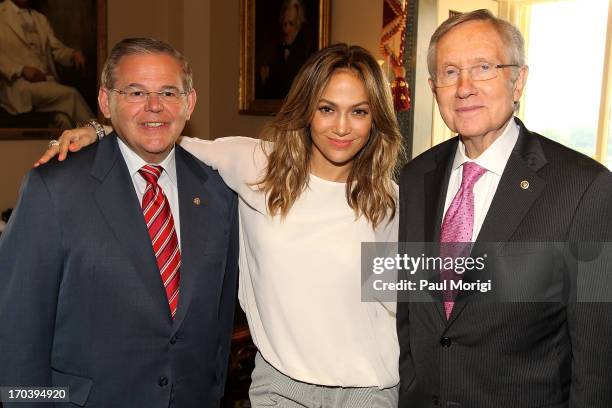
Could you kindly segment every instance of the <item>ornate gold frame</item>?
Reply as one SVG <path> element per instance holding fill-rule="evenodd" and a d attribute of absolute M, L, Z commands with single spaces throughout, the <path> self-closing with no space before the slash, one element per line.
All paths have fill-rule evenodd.
<path fill-rule="evenodd" d="M 282 103 L 282 99 L 255 99 L 255 58 L 256 52 L 255 48 L 256 4 L 256 0 L 240 0 L 240 25 L 241 29 L 240 52 L 239 97 L 239 113 L 250 115 L 273 115 L 278 111 Z M 330 29 L 331 0 L 319 0 L 318 25 L 318 50 L 329 45 Z"/>

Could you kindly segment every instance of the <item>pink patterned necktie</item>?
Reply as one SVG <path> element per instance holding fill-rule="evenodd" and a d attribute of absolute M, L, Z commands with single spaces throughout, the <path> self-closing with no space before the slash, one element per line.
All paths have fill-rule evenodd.
<path fill-rule="evenodd" d="M 487 170 L 472 162 L 465 162 L 463 166 L 462 180 L 460 188 L 451 203 L 446 213 L 441 227 L 440 240 L 441 245 L 440 252 L 440 256 L 444 258 L 451 257 L 467 256 L 470 244 L 456 245 L 456 243 L 471 243 L 473 230 L 474 216 L 474 199 L 473 188 L 476 182 L 485 174 Z M 450 281 L 456 279 L 457 277 L 453 270 L 442 269 L 441 274 L 441 281 L 446 282 L 447 287 L 443 294 L 444 309 L 448 320 L 453 309 L 456 292 L 450 289 Z"/>
<path fill-rule="evenodd" d="M 161 187 L 157 182 L 163 171 L 162 166 L 152 165 L 145 165 L 139 170 L 139 174 L 146 180 L 147 184 L 142 201 L 142 208 L 163 284 L 165 289 L 172 318 L 174 318 L 177 310 L 178 304 L 181 258 L 175 226 L 169 203 Z"/>

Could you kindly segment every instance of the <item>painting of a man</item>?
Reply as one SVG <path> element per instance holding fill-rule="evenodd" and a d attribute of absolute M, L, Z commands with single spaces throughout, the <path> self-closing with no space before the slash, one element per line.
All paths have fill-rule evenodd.
<path fill-rule="evenodd" d="M 262 44 L 261 40 L 270 45 L 265 45 L 259 48 L 262 52 L 256 56 L 256 98 L 267 99 L 284 99 L 294 78 L 306 60 L 317 48 L 317 21 L 316 17 L 317 5 L 314 1 L 307 2 L 300 0 L 284 0 L 281 4 L 276 24 L 272 26 L 278 28 L 267 33 L 263 32 L 264 27 L 272 27 L 264 24 L 262 30 L 257 29 L 257 43 Z"/>
<path fill-rule="evenodd" d="M 81 94 L 76 88 L 61 84 L 56 64 L 72 68 L 78 71 L 85 71 L 86 59 L 81 51 L 67 46 L 58 39 L 48 18 L 43 14 L 31 8 L 31 0 L 4 0 L 0 5 L 0 106 L 10 117 L 32 112 L 43 112 L 50 113 L 51 122 L 47 126 L 59 128 L 72 128 L 76 123 L 95 117 Z"/>

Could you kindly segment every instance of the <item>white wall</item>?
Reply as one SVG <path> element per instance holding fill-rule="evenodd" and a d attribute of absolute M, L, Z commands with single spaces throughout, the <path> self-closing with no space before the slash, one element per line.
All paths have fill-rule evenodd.
<path fill-rule="evenodd" d="M 343 42 L 353 45 L 359 45 L 365 48 L 373 54 L 377 59 L 381 59 L 382 57 L 379 51 L 379 42 L 382 25 L 382 18 L 383 0 L 332 0 L 332 18 L 331 43 Z"/>

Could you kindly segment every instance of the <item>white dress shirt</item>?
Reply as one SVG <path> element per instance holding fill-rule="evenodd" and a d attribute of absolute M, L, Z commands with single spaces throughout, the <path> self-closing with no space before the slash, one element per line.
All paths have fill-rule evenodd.
<path fill-rule="evenodd" d="M 494 196 L 505 167 L 512 151 L 518 139 L 520 129 L 512 117 L 500 136 L 479 156 L 473 160 L 466 155 L 465 146 L 460 139 L 453 163 L 446 196 L 444 211 L 444 216 L 461 186 L 463 166 L 464 162 L 473 162 L 486 169 L 486 173 L 474 184 L 474 217 L 472 241 L 475 241 L 479 233 Z"/>
<path fill-rule="evenodd" d="M 147 183 L 139 173 L 140 168 L 147 164 L 163 166 L 163 171 L 158 180 L 158 184 L 162 187 L 164 193 L 168 200 L 173 217 L 179 245 L 179 249 L 181 248 L 180 221 L 177 182 L 175 152 L 175 148 L 173 148 L 165 159 L 160 163 L 147 163 L 124 143 L 121 139 L 117 138 L 120 150 L 128 168 L 140 204 L 141 203 Z"/>

